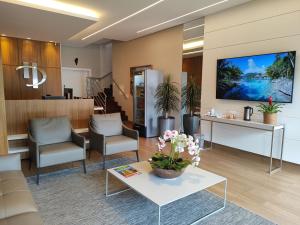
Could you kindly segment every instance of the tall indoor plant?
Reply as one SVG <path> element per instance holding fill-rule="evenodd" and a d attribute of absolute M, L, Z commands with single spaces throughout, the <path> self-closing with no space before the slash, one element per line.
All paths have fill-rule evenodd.
<path fill-rule="evenodd" d="M 264 117 L 264 123 L 267 124 L 272 124 L 276 125 L 277 123 L 277 113 L 280 112 L 281 112 L 282 105 L 278 103 L 274 103 L 271 95 L 268 100 L 268 104 L 265 104 L 261 103 L 256 107 L 258 107 L 258 111 L 262 112 Z"/>
<path fill-rule="evenodd" d="M 158 118 L 159 131 L 159 135 L 162 136 L 166 130 L 174 130 L 175 126 L 175 117 L 168 115 L 173 111 L 179 111 L 178 107 L 180 99 L 180 97 L 179 99 L 180 93 L 176 83 L 171 81 L 171 78 L 169 74 L 165 79 L 163 83 L 159 84 L 156 90 L 155 95 L 156 100 L 155 107 L 157 109 L 158 113 L 163 113 L 161 114 L 163 115 Z"/>
<path fill-rule="evenodd" d="M 183 87 L 182 92 L 182 108 L 187 108 L 188 112 L 188 114 L 184 114 L 183 117 L 183 123 L 184 133 L 188 135 L 194 135 L 199 129 L 200 124 L 200 120 L 199 115 L 195 115 L 195 111 L 197 107 L 200 107 L 201 93 L 201 86 L 196 83 L 194 79 L 191 79 L 187 85 Z"/>

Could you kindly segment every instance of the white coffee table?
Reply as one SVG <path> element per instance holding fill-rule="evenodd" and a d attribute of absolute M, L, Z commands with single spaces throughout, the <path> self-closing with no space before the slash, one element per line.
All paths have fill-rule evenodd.
<path fill-rule="evenodd" d="M 154 203 L 158 206 L 158 224 L 160 225 L 161 219 L 161 207 L 183 198 L 206 189 L 215 185 L 222 183 L 224 184 L 224 202 L 223 206 L 192 223 L 195 224 L 211 215 L 216 213 L 225 208 L 226 204 L 226 198 L 227 180 L 226 178 L 193 166 L 188 166 L 185 171 L 180 177 L 173 179 L 166 179 L 160 178 L 151 173 L 152 169 L 149 162 L 144 161 L 131 164 L 129 165 L 131 166 L 141 173 L 127 178 L 115 171 L 114 168 L 107 169 L 106 174 L 106 197 L 107 197 L 121 193 L 130 189 L 134 190 Z M 109 193 L 109 175 L 112 175 L 130 188 L 113 193 Z"/>

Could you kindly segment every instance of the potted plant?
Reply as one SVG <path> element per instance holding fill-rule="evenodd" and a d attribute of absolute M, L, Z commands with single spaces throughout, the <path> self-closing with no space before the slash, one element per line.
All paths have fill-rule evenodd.
<path fill-rule="evenodd" d="M 273 103 L 273 100 L 271 95 L 268 100 L 268 104 L 264 104 L 260 103 L 257 107 L 260 109 L 257 111 L 263 112 L 263 116 L 264 118 L 263 120 L 265 124 L 272 124 L 276 125 L 277 123 L 277 113 L 280 112 L 281 112 L 282 105 L 277 103 Z"/>
<path fill-rule="evenodd" d="M 195 112 L 196 108 L 200 106 L 201 94 L 201 89 L 200 85 L 197 84 L 194 79 L 191 79 L 189 83 L 182 89 L 182 108 L 186 107 L 189 113 L 183 115 L 183 123 L 184 133 L 188 135 L 192 135 L 193 136 L 199 129 L 200 124 L 200 120 L 199 115 L 195 115 Z"/>
<path fill-rule="evenodd" d="M 171 81 L 170 75 L 168 75 L 164 81 L 163 83 L 159 84 L 155 92 L 155 96 L 156 100 L 155 107 L 157 109 L 158 113 L 162 113 L 162 115 L 158 119 L 159 135 L 162 136 L 166 130 L 173 130 L 175 127 L 175 117 L 168 115 L 173 111 L 178 111 L 178 107 L 180 99 L 179 98 L 180 95 L 179 90 L 176 84 L 176 83 Z"/>
<path fill-rule="evenodd" d="M 191 164 L 198 167 L 200 160 L 200 151 L 202 150 L 199 146 L 198 140 L 194 141 L 193 137 L 185 134 L 179 134 L 178 131 L 174 130 L 173 131 L 167 130 L 162 137 L 159 137 L 159 142 L 157 143 L 158 147 L 158 152 L 154 154 L 152 158 L 149 160 L 154 173 L 156 175 L 163 178 L 169 179 L 177 177 L 181 175 L 184 171 L 187 166 Z M 186 151 L 187 150 L 189 154 L 192 158 L 192 160 L 181 158 L 180 154 Z M 166 147 L 166 141 L 170 140 L 171 150 L 165 153 L 161 150 Z"/>

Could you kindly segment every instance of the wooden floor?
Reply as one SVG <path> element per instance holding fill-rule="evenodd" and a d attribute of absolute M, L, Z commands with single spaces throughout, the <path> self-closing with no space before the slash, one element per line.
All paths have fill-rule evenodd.
<path fill-rule="evenodd" d="M 278 224 L 289 225 L 300 225 L 300 166 L 288 163 L 284 163 L 283 171 L 282 171 L 271 176 L 267 174 L 268 164 L 267 158 L 238 150 L 215 145 L 213 149 L 201 152 L 201 163 L 200 167 L 228 178 L 228 188 L 227 192 L 228 200 L 236 204 L 268 219 Z M 142 160 L 147 160 L 153 153 L 156 149 L 155 147 L 156 139 L 148 139 L 140 138 L 140 155 Z M 28 160 L 23 160 L 22 166 L 25 176 L 33 175 L 35 172 L 34 167 L 30 172 L 28 169 Z M 97 152 L 93 151 L 90 159 L 88 163 L 100 162 L 101 157 Z M 55 170 L 63 168 L 78 166 L 78 163 L 72 163 L 49 169 L 47 170 Z M 221 195 L 223 190 L 221 186 L 211 190 Z M 133 155 L 133 153 L 128 153 Z"/>

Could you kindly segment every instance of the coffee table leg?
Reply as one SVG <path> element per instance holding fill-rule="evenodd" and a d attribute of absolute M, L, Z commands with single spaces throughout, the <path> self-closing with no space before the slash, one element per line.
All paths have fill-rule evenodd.
<path fill-rule="evenodd" d="M 106 197 L 108 197 L 122 193 L 131 189 L 129 188 L 119 191 L 111 193 L 109 193 L 109 173 L 106 169 L 106 180 L 105 187 L 106 185 L 105 189 L 105 193 Z"/>
<path fill-rule="evenodd" d="M 216 213 L 225 209 L 227 200 L 227 178 L 224 182 L 224 199 L 223 206 L 220 208 L 210 213 L 196 221 L 191 224 L 192 225 L 196 224 L 210 216 Z"/>

